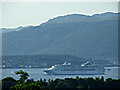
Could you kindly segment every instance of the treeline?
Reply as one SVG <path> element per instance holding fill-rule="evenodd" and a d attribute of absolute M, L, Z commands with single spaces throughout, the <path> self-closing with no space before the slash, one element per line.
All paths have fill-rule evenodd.
<path fill-rule="evenodd" d="M 18 80 L 13 79 L 15 78 L 10 77 L 4 78 L 2 81 L 2 90 L 39 90 L 39 89 L 41 90 L 48 89 L 52 90 L 60 88 L 62 89 L 63 88 L 71 88 L 75 89 L 73 88 L 79 89 L 84 88 L 89 89 L 104 88 L 120 88 L 119 85 L 120 87 L 120 79 L 117 79 L 119 80 L 109 78 L 105 80 L 104 79 L 103 75 L 101 78 L 80 78 L 77 76 L 76 78 L 72 78 L 58 79 L 58 78 L 54 80 L 50 80 L 50 78 L 47 82 L 46 79 L 42 80 L 44 79 L 37 80 L 39 81 L 35 81 L 32 79 L 28 79 L 29 76 L 27 72 L 23 72 L 21 69 L 20 71 L 14 72 L 18 75 L 20 75 L 20 79 Z"/>

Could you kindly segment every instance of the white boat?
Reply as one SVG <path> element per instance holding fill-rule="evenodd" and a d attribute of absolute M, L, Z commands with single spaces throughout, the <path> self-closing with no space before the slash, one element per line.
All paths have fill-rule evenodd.
<path fill-rule="evenodd" d="M 105 69 L 104 68 L 104 67 L 96 65 L 91 64 L 88 62 L 84 64 L 77 66 L 79 65 L 71 65 L 71 63 L 66 63 L 66 62 L 63 64 L 55 65 L 48 69 L 44 70 L 44 72 L 48 73 L 46 74 L 60 75 L 99 75 L 104 74 Z"/>

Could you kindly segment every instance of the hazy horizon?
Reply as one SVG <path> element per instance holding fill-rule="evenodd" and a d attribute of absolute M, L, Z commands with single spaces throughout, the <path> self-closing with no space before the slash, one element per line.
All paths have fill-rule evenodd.
<path fill-rule="evenodd" d="M 2 27 L 0 28 L 15 28 L 21 26 L 26 26 L 31 25 L 36 26 L 49 20 L 50 19 L 60 16 L 63 16 L 69 14 L 81 14 L 88 15 L 99 14 L 107 12 L 118 12 L 118 3 L 116 2 L 71 2 L 43 2 L 35 3 L 37 2 L 32 3 L 18 2 L 20 3 L 12 2 L 4 2 L 2 6 L 3 7 L 2 10 L 3 13 L 2 14 L 3 21 L 2 22 Z"/>
<path fill-rule="evenodd" d="M 77 13 L 70 13 L 63 15 L 59 15 L 49 19 L 39 24 L 35 25 L 30 24 L 26 25 L 21 25 L 14 27 L 0 27 L 1 28 L 11 29 L 21 27 L 33 26 L 37 26 L 41 25 L 41 24 L 46 22 L 51 19 L 61 16 L 71 15 L 74 14 L 79 14 Z M 103 14 L 108 12 L 102 12 L 101 13 L 97 13 L 90 15 L 86 14 L 82 14 L 80 15 L 92 16 L 96 14 Z M 116 12 L 109 12 L 112 13 L 118 13 Z"/>

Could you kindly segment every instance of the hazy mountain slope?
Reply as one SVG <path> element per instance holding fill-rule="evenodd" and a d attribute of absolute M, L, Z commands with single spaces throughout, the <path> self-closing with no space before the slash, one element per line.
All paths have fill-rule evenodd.
<path fill-rule="evenodd" d="M 16 28 L 0 28 L 0 32 L 1 30 L 3 34 L 4 33 L 14 31 L 18 31 L 24 29 L 30 28 L 34 26 L 29 25 L 31 26 L 24 26 L 26 27 L 20 26 Z"/>
<path fill-rule="evenodd" d="M 70 54 L 82 57 L 102 57 L 106 58 L 111 57 L 117 57 L 117 53 L 118 37 L 118 32 L 117 14 L 113 13 L 107 13 L 105 14 L 95 15 L 91 16 L 79 15 L 76 14 L 58 17 L 50 20 L 48 22 L 44 23 L 39 26 L 33 27 L 26 29 L 24 29 L 18 32 L 12 32 L 4 33 L 3 36 L 3 55 L 20 55 L 39 54 Z M 107 15 L 109 16 L 107 17 L 106 15 Z M 113 18 L 112 16 L 113 14 Z"/>

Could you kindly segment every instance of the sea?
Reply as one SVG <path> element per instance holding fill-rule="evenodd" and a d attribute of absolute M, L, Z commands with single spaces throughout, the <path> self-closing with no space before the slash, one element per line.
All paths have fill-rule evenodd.
<path fill-rule="evenodd" d="M 8 77 L 13 77 L 13 78 L 18 80 L 20 77 L 20 76 L 15 74 L 15 72 L 19 70 L 24 70 L 22 71 L 28 72 L 29 76 L 29 79 L 40 80 L 40 79 L 44 79 L 49 80 L 47 79 L 53 80 L 57 78 L 63 79 L 66 78 L 74 78 L 78 76 L 78 77 L 85 78 L 91 77 L 94 78 L 99 77 L 100 79 L 103 75 L 104 79 L 110 78 L 115 79 L 120 79 L 119 76 L 119 72 L 118 71 L 120 68 L 119 66 L 119 68 L 117 67 L 105 67 L 105 73 L 102 75 L 49 75 L 42 71 L 45 69 L 48 69 L 46 68 L 38 68 L 24 69 L 2 69 L 2 77 L 0 79 L 2 79 Z"/>

